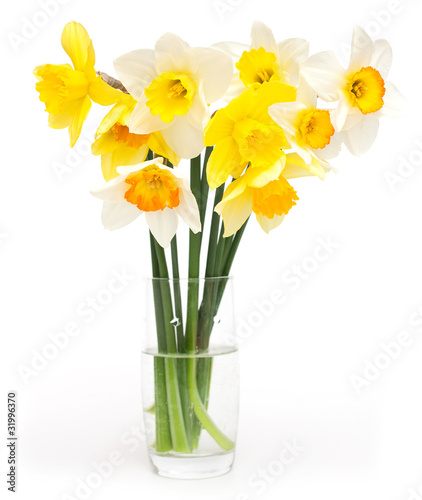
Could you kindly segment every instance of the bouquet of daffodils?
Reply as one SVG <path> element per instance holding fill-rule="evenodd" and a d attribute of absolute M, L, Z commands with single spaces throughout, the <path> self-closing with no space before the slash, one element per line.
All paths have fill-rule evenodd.
<path fill-rule="evenodd" d="M 247 222 L 253 212 L 259 225 L 267 234 L 279 225 L 299 199 L 293 185 L 297 177 L 315 176 L 322 180 L 332 169 L 329 161 L 338 155 L 343 143 L 354 156 L 366 152 L 375 140 L 380 116 L 394 117 L 401 113 L 403 98 L 395 86 L 386 79 L 393 59 L 390 46 L 386 40 L 372 41 L 362 28 L 355 28 L 352 39 L 350 64 L 345 70 L 331 51 L 309 56 L 307 41 L 297 38 L 277 42 L 271 30 L 259 21 L 252 24 L 251 45 L 225 42 L 206 48 L 193 48 L 175 34 L 167 33 L 158 40 L 154 49 L 138 49 L 119 57 L 114 63 L 117 79 L 96 70 L 93 44 L 83 25 L 71 21 L 63 30 L 61 43 L 72 64 L 45 64 L 35 68 L 36 88 L 49 116 L 49 126 L 59 129 L 68 128 L 71 147 L 75 145 L 93 102 L 110 108 L 99 125 L 92 147 L 93 155 L 100 156 L 104 185 L 91 193 L 103 201 L 102 222 L 107 230 L 122 228 L 143 214 L 150 230 L 152 273 L 157 280 L 153 284 L 157 325 L 158 348 L 162 353 L 191 355 L 207 351 L 213 327 L 210 319 L 216 315 L 225 291 L 225 282 L 199 293 L 201 247 L 208 246 L 204 278 L 228 277 Z M 171 359 L 155 364 L 156 390 L 155 410 L 157 452 L 189 453 L 197 449 L 200 430 L 204 428 L 223 450 L 231 450 L 235 444 L 217 426 L 207 413 L 211 369 L 198 370 L 195 359 L 187 357 L 183 365 L 176 366 Z M 189 279 L 186 320 L 170 326 L 172 317 L 182 318 L 177 288 L 171 296 L 167 260 L 171 254 L 172 278 L 179 279 L 179 270 L 176 234 L 180 217 L 189 227 Z M 213 206 L 212 216 L 205 218 L 209 200 Z M 190 172 L 186 172 L 183 160 L 190 160 Z"/>

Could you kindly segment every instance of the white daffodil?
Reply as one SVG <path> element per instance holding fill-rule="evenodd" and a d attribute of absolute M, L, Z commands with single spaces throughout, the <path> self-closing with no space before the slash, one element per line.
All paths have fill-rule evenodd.
<path fill-rule="evenodd" d="M 133 166 L 118 167 L 117 170 L 120 175 L 106 183 L 103 187 L 90 192 L 96 197 L 104 201 L 102 213 L 102 221 L 105 228 L 111 230 L 118 229 L 128 224 L 144 212 L 148 226 L 155 238 L 162 247 L 167 247 L 176 233 L 178 225 L 178 215 L 183 219 L 195 234 L 201 230 L 200 216 L 196 200 L 190 189 L 188 181 L 180 174 L 178 169 L 171 169 L 163 164 L 163 158 L 158 158 Z"/>
<path fill-rule="evenodd" d="M 231 59 L 220 51 L 212 48 L 193 48 L 176 35 L 167 33 L 158 40 L 155 46 L 155 50 L 143 49 L 132 51 L 118 58 L 114 63 L 116 72 L 129 93 L 138 101 L 129 123 L 130 133 L 145 134 L 161 131 L 164 140 L 177 155 L 183 158 L 192 158 L 198 156 L 203 149 L 203 129 L 209 118 L 208 105 L 220 99 L 227 90 L 233 74 L 233 65 Z"/>
<path fill-rule="evenodd" d="M 392 52 L 389 43 L 385 40 L 372 41 L 365 31 L 359 27 L 355 27 L 353 34 L 349 67 L 345 69 L 340 65 L 334 53 L 329 51 L 316 54 L 310 57 L 302 66 L 302 75 L 308 83 L 322 99 L 328 102 L 339 101 L 336 113 L 336 127 L 338 131 L 342 131 L 342 138 L 349 150 L 354 154 L 359 155 L 367 151 L 373 143 L 377 134 L 380 117 L 397 117 L 403 113 L 404 99 L 402 95 L 391 82 L 386 81 L 392 62 Z"/>
<path fill-rule="evenodd" d="M 255 21 L 252 25 L 250 46 L 233 42 L 226 42 L 218 43 L 213 46 L 231 56 L 237 69 L 233 76 L 232 82 L 223 100 L 229 101 L 240 94 L 245 88 L 252 84 L 263 83 L 269 81 L 280 81 L 295 86 L 299 84 L 300 64 L 308 58 L 309 45 L 306 40 L 298 38 L 288 39 L 277 44 L 272 32 L 266 25 L 259 21 Z"/>
<path fill-rule="evenodd" d="M 324 179 L 326 170 L 332 167 L 325 161 L 338 155 L 341 145 L 331 120 L 332 112 L 322 109 L 317 109 L 317 96 L 305 83 L 301 83 L 298 90 L 296 102 L 277 103 L 269 106 L 269 113 L 273 120 L 283 129 L 286 139 L 292 150 L 301 157 L 310 173 Z"/>

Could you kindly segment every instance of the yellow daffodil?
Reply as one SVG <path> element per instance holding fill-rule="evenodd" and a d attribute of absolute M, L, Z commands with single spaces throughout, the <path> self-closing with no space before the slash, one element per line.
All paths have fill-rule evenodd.
<path fill-rule="evenodd" d="M 35 67 L 34 74 L 37 79 L 36 89 L 40 95 L 40 100 L 46 104 L 46 110 L 49 114 L 49 126 L 58 129 L 69 127 L 70 146 L 73 147 L 79 136 L 84 122 L 91 108 L 91 100 L 99 104 L 106 106 L 114 104 L 119 100 L 121 92 L 106 84 L 96 73 L 94 68 L 95 60 L 95 54 L 92 42 L 86 30 L 80 23 L 70 22 L 65 27 L 62 33 L 61 41 L 63 48 L 70 58 L 74 66 L 67 64 L 56 65 L 48 64 Z"/>
<path fill-rule="evenodd" d="M 349 67 L 345 70 L 338 62 L 333 52 L 321 52 L 310 57 L 302 66 L 302 75 L 310 85 L 322 99 L 328 102 L 339 101 L 336 113 L 336 129 L 342 132 L 342 138 L 346 145 L 353 154 L 359 155 L 367 151 L 376 138 L 380 116 L 393 117 L 399 116 L 403 112 L 404 98 L 395 86 L 390 82 L 386 81 L 392 61 L 392 49 L 386 40 L 372 40 L 363 29 L 356 27 L 353 34 L 351 56 Z"/>
<path fill-rule="evenodd" d="M 268 107 L 277 102 L 294 101 L 296 96 L 296 88 L 279 82 L 270 82 L 263 85 L 253 85 L 249 87 L 238 97 L 232 100 L 225 108 L 218 110 L 207 126 L 204 137 L 205 146 L 216 145 L 207 163 L 207 176 L 209 185 L 212 190 L 225 182 L 230 175 L 236 178 L 241 175 L 248 163 L 253 167 L 258 166 L 264 169 L 275 164 L 284 153 L 280 149 L 289 147 L 283 131 L 268 114 Z"/>
<path fill-rule="evenodd" d="M 158 40 L 154 50 L 136 50 L 119 57 L 115 62 L 116 72 L 130 94 L 138 101 L 129 123 L 130 133 L 145 134 L 161 131 L 163 139 L 176 154 L 183 158 L 192 158 L 198 156 L 203 149 L 203 128 L 209 118 L 208 105 L 220 99 L 227 89 L 233 75 L 233 65 L 231 59 L 220 51 L 212 48 L 193 48 L 176 35 L 167 33 Z"/>
<path fill-rule="evenodd" d="M 267 233 L 281 224 L 285 216 L 296 203 L 298 199 L 296 192 L 289 183 L 288 179 L 311 175 L 304 162 L 297 154 L 293 153 L 283 156 L 271 170 L 272 174 L 269 181 L 264 179 L 260 174 L 259 169 L 248 168 L 243 175 L 229 184 L 225 191 L 221 202 L 216 206 L 215 211 L 222 216 L 224 223 L 224 237 L 230 236 L 240 229 L 251 213 L 255 213 L 256 218 L 263 230 Z"/>
<path fill-rule="evenodd" d="M 309 45 L 307 41 L 299 38 L 288 39 L 277 44 L 272 32 L 266 25 L 259 21 L 254 21 L 251 32 L 251 46 L 230 42 L 217 43 L 213 46 L 232 56 L 236 69 L 230 86 L 224 97 L 227 102 L 240 94 L 247 86 L 272 81 L 278 81 L 296 86 L 299 84 L 299 74 L 300 64 L 308 58 Z"/>
<path fill-rule="evenodd" d="M 200 216 L 196 200 L 190 189 L 188 181 L 182 175 L 179 170 L 166 167 L 163 163 L 163 158 L 159 157 L 152 160 L 133 166 L 124 166 L 117 169 L 119 175 L 105 184 L 105 186 L 90 192 L 96 197 L 103 200 L 102 221 L 106 229 L 113 230 L 126 226 L 144 212 L 149 229 L 162 247 L 168 247 L 177 230 L 179 215 L 185 221 L 193 232 L 197 234 L 201 229 Z"/>
<path fill-rule="evenodd" d="M 166 145 L 160 132 L 148 134 L 138 134 L 130 133 L 128 125 L 132 113 L 136 105 L 136 100 L 128 94 L 122 94 L 120 100 L 110 111 L 105 117 L 101 123 L 97 131 L 97 139 L 92 145 L 92 153 L 95 155 L 101 155 L 101 165 L 104 178 L 108 181 L 118 176 L 117 167 L 122 166 L 135 165 L 144 161 L 147 155 L 149 148 L 158 155 L 169 159 L 173 165 L 177 165 L 181 159 Z"/>
<path fill-rule="evenodd" d="M 326 170 L 332 167 L 325 160 L 336 157 L 340 151 L 341 143 L 332 123 L 331 117 L 333 113 L 327 110 L 317 108 L 317 95 L 303 82 L 298 89 L 298 98 L 296 102 L 274 104 L 269 107 L 269 114 L 283 130 L 290 147 L 294 151 L 304 160 L 306 167 L 312 174 L 324 179 Z"/>

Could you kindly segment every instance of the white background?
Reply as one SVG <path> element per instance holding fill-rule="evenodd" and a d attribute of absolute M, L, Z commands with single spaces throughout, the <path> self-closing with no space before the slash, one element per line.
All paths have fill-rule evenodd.
<path fill-rule="evenodd" d="M 0 232 L 0 275 L 2 391 L 0 397 L 1 497 L 11 496 L 6 487 L 6 402 L 8 390 L 18 393 L 19 443 L 18 497 L 22 500 L 80 498 L 74 493 L 79 480 L 83 481 L 116 450 L 122 452 L 123 462 L 86 498 L 113 499 L 168 498 L 242 500 L 250 499 L 399 500 L 409 499 L 422 484 L 421 326 L 417 325 L 422 304 L 421 171 L 422 160 L 421 91 L 422 6 L 418 0 L 284 2 L 244 0 L 200 1 L 70 0 L 57 3 L 46 20 L 39 1 L 6 2 L 1 9 L 2 28 Z M 102 182 L 98 158 L 88 156 L 89 132 L 95 129 L 104 113 L 97 105 L 86 123 L 75 156 L 69 156 L 67 131 L 51 130 L 34 86 L 33 68 L 38 64 L 69 62 L 59 43 L 62 29 L 70 19 L 83 23 L 95 43 L 97 68 L 113 74 L 112 59 L 134 48 L 152 48 L 157 38 L 166 31 L 176 32 L 191 44 L 201 46 L 228 39 L 248 43 L 253 20 L 260 19 L 272 28 L 277 39 L 302 36 L 311 42 L 311 53 L 332 49 L 345 64 L 353 26 L 358 23 L 376 37 L 387 38 L 394 48 L 394 62 L 390 78 L 408 98 L 410 111 L 404 118 L 382 122 L 376 145 L 364 157 L 356 158 L 345 152 L 335 161 L 340 173 L 330 175 L 325 182 L 309 178 L 295 182 L 300 200 L 280 228 L 267 237 L 254 220 L 250 223 L 235 265 L 238 319 L 246 338 L 241 345 L 241 413 L 236 464 L 231 474 L 214 480 L 185 482 L 159 478 L 150 471 L 144 442 L 134 452 L 121 443 L 121 436 L 133 426 L 141 426 L 140 357 L 141 275 L 149 273 L 149 252 L 146 225 L 140 220 L 115 234 L 104 231 L 100 222 L 101 203 L 88 193 Z M 81 332 L 48 364 L 25 382 L 17 367 L 30 366 L 35 354 L 50 342 L 49 334 L 61 332 L 69 322 L 77 322 Z M 76 312 L 79 305 L 108 286 L 113 271 L 124 270 L 134 278 L 88 325 Z M 396 341 L 401 331 L 410 337 L 407 347 L 358 392 L 350 376 L 364 377 L 365 362 L 387 362 L 381 344 Z M 273 475 L 284 443 L 295 441 L 304 449 L 281 474 Z M 288 298 L 265 317 L 258 310 L 276 288 Z M 321 240 L 334 242 L 336 247 L 323 262 L 311 259 Z M 289 281 L 295 265 L 307 269 L 297 288 Z M 255 481 L 260 470 L 269 474 L 258 489 Z M 63 176 L 56 175 L 58 163 L 70 168 Z M 45 24 L 29 31 L 28 21 Z"/>

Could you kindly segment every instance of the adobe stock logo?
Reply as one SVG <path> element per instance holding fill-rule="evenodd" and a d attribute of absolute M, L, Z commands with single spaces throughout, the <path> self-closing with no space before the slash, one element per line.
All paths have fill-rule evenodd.
<path fill-rule="evenodd" d="M 74 339 L 80 336 L 83 332 L 84 328 L 94 322 L 94 320 L 111 306 L 117 296 L 124 292 L 134 279 L 134 276 L 128 275 L 125 269 L 119 271 L 111 270 L 107 285 L 97 290 L 96 293 L 88 296 L 82 301 L 78 303 L 75 309 L 75 314 L 59 331 L 51 332 L 47 335 L 48 339 L 40 348 L 31 350 L 29 363 L 23 364 L 19 364 L 17 370 L 21 379 L 26 386 L 57 359 L 64 350 L 74 343 Z"/>
<path fill-rule="evenodd" d="M 59 161 L 55 160 L 51 163 L 51 166 L 56 178 L 60 183 L 71 174 L 77 170 L 87 159 L 92 157 L 91 150 L 91 145 L 95 138 L 95 130 L 83 130 L 76 144 L 72 149 L 69 145 L 66 147 L 63 159 Z"/>
<path fill-rule="evenodd" d="M 230 346 L 234 341 L 237 345 L 241 345 L 253 336 L 257 329 L 261 328 L 264 323 L 279 310 L 280 307 L 285 305 L 292 296 L 296 293 L 316 274 L 337 254 L 341 244 L 329 235 L 324 237 L 318 237 L 314 246 L 311 252 L 298 262 L 290 266 L 281 274 L 280 278 L 281 286 L 273 289 L 268 293 L 267 298 L 260 300 L 255 300 L 249 309 L 246 317 L 241 318 L 237 318 L 237 327 L 235 332 L 226 332 L 224 336 L 224 340 Z"/>
<path fill-rule="evenodd" d="M 51 19 L 55 18 L 59 12 L 61 7 L 68 4 L 71 0 L 40 0 L 38 3 L 39 9 L 34 12 L 30 17 L 21 17 L 21 25 L 19 33 L 13 32 L 8 32 L 7 37 L 13 49 L 17 53 L 24 47 L 34 38 L 50 23 Z"/>
<path fill-rule="evenodd" d="M 397 167 L 393 170 L 384 172 L 384 176 L 391 192 L 396 192 L 398 187 L 404 184 L 409 178 L 413 176 L 418 169 L 420 170 L 422 166 L 422 141 L 419 139 L 413 139 L 414 147 L 412 147 L 406 155 L 400 155 L 397 159 Z"/>
<path fill-rule="evenodd" d="M 422 305 L 408 317 L 408 323 L 409 327 L 408 331 L 400 331 L 394 338 L 380 344 L 380 350 L 374 357 L 363 359 L 363 369 L 359 373 L 353 373 L 348 377 L 355 390 L 357 395 L 361 395 L 365 388 L 370 386 L 381 377 L 383 373 L 401 357 L 407 348 L 413 344 L 415 339 L 414 333 L 422 333 Z"/>
<path fill-rule="evenodd" d="M 296 462 L 301 455 L 306 451 L 306 448 L 298 444 L 296 438 L 292 442 L 284 441 L 282 448 L 278 454 L 277 458 L 269 462 L 266 467 L 262 467 L 257 471 L 251 474 L 247 480 L 247 485 L 250 491 L 244 491 L 238 494 L 235 500 L 250 500 L 255 497 L 262 495 L 272 483 L 274 483 L 278 478 L 284 474 L 286 469 Z"/>

